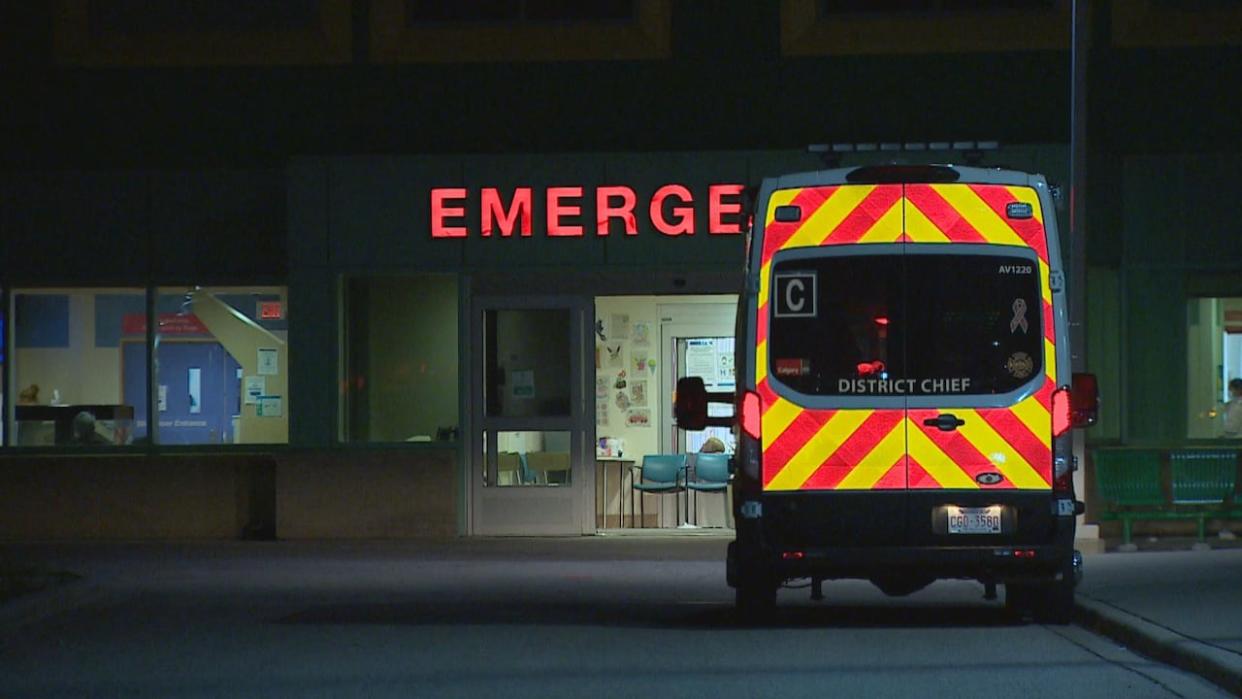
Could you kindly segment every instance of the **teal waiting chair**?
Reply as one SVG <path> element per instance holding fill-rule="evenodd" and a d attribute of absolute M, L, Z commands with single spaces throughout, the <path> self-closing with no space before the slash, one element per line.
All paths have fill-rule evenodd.
<path fill-rule="evenodd" d="M 566 452 L 533 451 L 525 453 L 527 466 L 535 475 L 537 482 L 543 485 L 564 485 L 569 483 L 570 463 L 570 454 Z"/>
<path fill-rule="evenodd" d="M 690 491 L 726 493 L 731 478 L 730 467 L 730 455 L 723 453 L 700 453 L 695 456 L 694 465 L 694 479 L 687 482 L 686 486 Z M 725 505 L 727 510 L 728 504 L 727 499 Z M 726 513 L 726 523 L 728 518 Z"/>
<path fill-rule="evenodd" d="M 684 490 L 684 483 L 686 468 L 686 457 L 683 453 L 674 455 L 644 455 L 640 473 L 640 481 L 632 486 L 643 493 L 674 494 L 677 513 L 677 521 L 681 523 L 680 506 L 680 499 L 676 495 Z"/>

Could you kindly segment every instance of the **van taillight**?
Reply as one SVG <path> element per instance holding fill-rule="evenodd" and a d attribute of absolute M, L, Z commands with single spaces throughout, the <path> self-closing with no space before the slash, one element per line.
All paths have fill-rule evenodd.
<path fill-rule="evenodd" d="M 749 391 L 743 394 L 740 413 L 741 417 L 741 426 L 746 435 L 754 439 L 759 440 L 761 436 L 762 404 L 760 397 L 757 393 Z"/>
<path fill-rule="evenodd" d="M 1052 431 L 1052 437 L 1058 437 L 1065 433 L 1071 426 L 1071 407 L 1070 392 L 1064 387 L 1053 392 L 1051 407 Z"/>
<path fill-rule="evenodd" d="M 1071 494 L 1073 491 L 1073 472 L 1069 469 L 1063 470 L 1065 471 L 1054 474 L 1053 491 L 1057 493 Z"/>

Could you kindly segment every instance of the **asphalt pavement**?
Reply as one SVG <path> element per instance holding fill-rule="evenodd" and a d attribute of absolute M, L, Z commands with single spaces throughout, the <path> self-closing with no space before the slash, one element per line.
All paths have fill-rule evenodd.
<path fill-rule="evenodd" d="M 1139 644 L 1108 639 L 1085 628 L 1109 631 L 1106 614 L 1135 616 L 1181 638 L 1177 645 L 1197 651 L 1199 643 L 1238 661 L 1241 551 L 1089 555 L 1081 593 L 1084 626 L 1041 626 L 1013 619 L 975 583 L 947 580 L 906 598 L 887 598 L 863 581 L 829 582 L 824 603 L 812 602 L 806 589 L 782 590 L 779 610 L 767 624 L 738 625 L 723 578 L 724 537 L 479 540 L 429 542 L 57 544 L 0 546 L 2 557 L 78 572 L 84 579 L 0 605 L 0 697 L 435 696 L 576 697 L 817 696 L 975 696 L 1225 697 L 1218 682 L 1133 652 Z"/>

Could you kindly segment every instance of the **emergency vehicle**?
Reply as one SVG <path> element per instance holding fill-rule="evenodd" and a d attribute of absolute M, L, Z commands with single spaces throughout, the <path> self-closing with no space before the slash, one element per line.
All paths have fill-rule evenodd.
<path fill-rule="evenodd" d="M 728 549 L 727 576 L 741 610 L 754 612 L 774 606 L 778 588 L 791 579 L 810 578 L 817 598 L 824 579 L 867 578 L 889 595 L 906 595 L 942 578 L 978 579 L 991 597 L 1003 583 L 1007 605 L 1044 621 L 1067 622 L 1082 558 L 1074 551 L 1075 517 L 1084 507 L 1074 494 L 1071 428 L 1094 423 L 1097 401 L 1094 376 L 1071 376 L 1065 284 L 1052 196 L 1044 177 L 1015 171 L 953 166 L 872 166 L 783 176 L 764 180 L 758 193 L 737 320 L 738 394 L 707 394 L 698 378 L 678 383 L 675 411 L 679 427 L 698 430 L 709 424 L 733 424 L 739 431 L 732 492 L 737 536 Z M 708 401 L 736 400 L 736 419 L 707 418 Z"/>

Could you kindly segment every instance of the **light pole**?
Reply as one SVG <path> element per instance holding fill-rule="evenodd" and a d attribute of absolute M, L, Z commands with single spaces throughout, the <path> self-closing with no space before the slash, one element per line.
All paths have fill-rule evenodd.
<path fill-rule="evenodd" d="M 1071 156 L 1069 224 L 1069 311 L 1072 373 L 1086 371 L 1086 236 L 1087 118 L 1087 96 L 1088 92 L 1087 73 L 1088 56 L 1090 48 L 1091 0 L 1072 0 L 1071 33 Z M 1075 492 L 1085 500 L 1085 435 L 1083 430 L 1073 430 L 1073 455 L 1078 468 L 1074 475 Z M 1098 525 L 1086 525 L 1084 517 L 1079 515 L 1077 533 L 1078 539 L 1099 540 Z"/>

